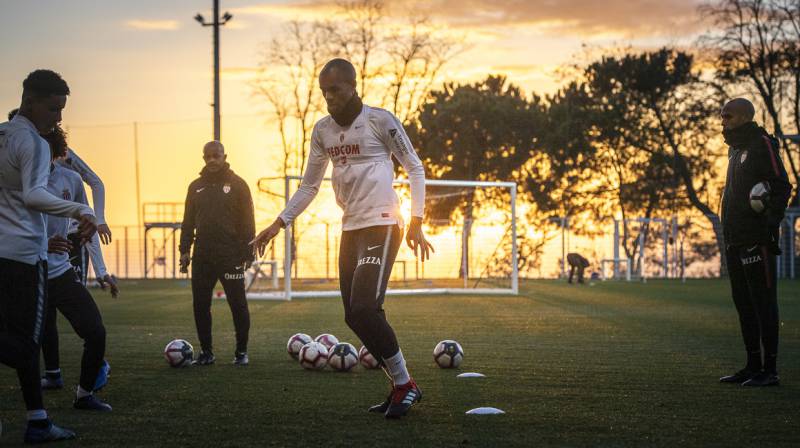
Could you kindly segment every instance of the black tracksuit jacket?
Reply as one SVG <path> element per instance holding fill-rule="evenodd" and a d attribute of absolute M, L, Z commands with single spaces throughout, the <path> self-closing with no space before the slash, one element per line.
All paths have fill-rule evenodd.
<path fill-rule="evenodd" d="M 760 244 L 769 246 L 777 251 L 777 243 L 778 231 L 792 190 L 792 186 L 780 157 L 778 141 L 755 123 L 751 122 L 725 134 L 726 142 L 730 145 L 729 160 L 722 206 L 722 215 L 723 233 L 726 246 L 740 246 Z M 771 192 L 766 211 L 758 214 L 750 206 L 750 192 L 753 186 L 762 181 L 768 182 Z"/>
<path fill-rule="evenodd" d="M 225 164 L 224 168 L 215 173 L 209 173 L 205 167 L 201 172 L 201 176 L 190 184 L 186 197 L 184 217 L 181 229 L 180 253 L 184 254 L 189 252 L 194 241 L 193 258 L 235 265 L 253 260 L 253 252 L 248 243 L 255 237 L 254 208 L 249 188 L 244 180 L 238 176 Z"/>

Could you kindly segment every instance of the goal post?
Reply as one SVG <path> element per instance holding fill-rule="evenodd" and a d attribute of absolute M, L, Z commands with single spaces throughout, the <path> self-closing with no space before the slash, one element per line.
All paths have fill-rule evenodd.
<path fill-rule="evenodd" d="M 517 294 L 519 289 L 516 208 L 516 184 L 511 182 L 460 181 L 452 180 L 426 180 L 426 216 L 423 226 L 427 238 L 435 247 L 430 260 L 422 263 L 405 243 L 405 233 L 388 282 L 387 295 L 454 294 Z M 315 199 L 305 212 L 285 229 L 283 237 L 276 238 L 264 259 L 258 261 L 255 268 L 262 271 L 248 276 L 247 299 L 266 299 L 289 300 L 300 297 L 339 297 L 338 255 L 341 233 L 342 211 L 336 204 L 330 178 L 325 178 Z M 400 199 L 401 214 L 406 221 L 410 215 L 410 182 L 406 179 L 396 179 L 393 184 Z M 284 180 L 284 205 L 302 180 L 302 176 L 286 176 Z"/>

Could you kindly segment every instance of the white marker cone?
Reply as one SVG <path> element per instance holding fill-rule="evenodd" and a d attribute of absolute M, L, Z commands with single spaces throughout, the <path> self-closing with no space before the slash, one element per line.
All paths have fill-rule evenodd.
<path fill-rule="evenodd" d="M 457 378 L 483 378 L 487 377 L 483 374 L 474 372 L 468 372 L 457 375 Z"/>
<path fill-rule="evenodd" d="M 467 415 L 488 415 L 505 414 L 505 411 L 492 407 L 479 407 L 466 412 Z"/>

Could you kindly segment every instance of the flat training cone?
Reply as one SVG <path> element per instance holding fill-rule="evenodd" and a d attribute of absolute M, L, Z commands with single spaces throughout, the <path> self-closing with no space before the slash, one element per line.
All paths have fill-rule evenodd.
<path fill-rule="evenodd" d="M 457 375 L 457 378 L 484 378 L 487 377 L 483 374 L 475 372 L 468 372 Z"/>
<path fill-rule="evenodd" d="M 473 409 L 466 412 L 467 415 L 488 415 L 505 414 L 505 411 L 492 407 L 481 407 Z"/>

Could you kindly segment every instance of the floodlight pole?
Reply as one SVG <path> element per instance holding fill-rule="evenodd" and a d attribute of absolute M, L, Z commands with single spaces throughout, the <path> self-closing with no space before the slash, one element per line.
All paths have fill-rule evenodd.
<path fill-rule="evenodd" d="M 220 142 L 221 136 L 220 101 L 220 84 L 219 80 L 220 76 L 219 62 L 220 60 L 219 37 L 219 28 L 231 20 L 233 16 L 226 11 L 220 19 L 219 12 L 219 0 L 213 0 L 213 20 L 210 22 L 206 22 L 202 15 L 198 13 L 194 18 L 200 24 L 205 27 L 209 26 L 213 27 L 214 72 L 214 100 L 213 104 L 214 110 L 214 139 Z"/>

